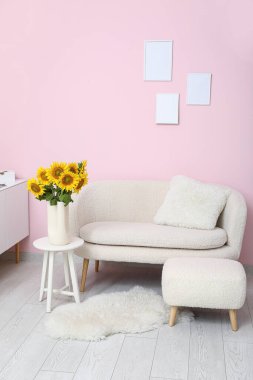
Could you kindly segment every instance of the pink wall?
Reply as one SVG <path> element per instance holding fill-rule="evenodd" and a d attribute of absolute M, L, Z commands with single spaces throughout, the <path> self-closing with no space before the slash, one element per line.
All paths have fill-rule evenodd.
<path fill-rule="evenodd" d="M 90 179 L 167 179 L 176 174 L 183 174 L 204 180 L 230 185 L 241 191 L 247 199 L 249 213 L 247 229 L 242 256 L 242 262 L 253 264 L 253 172 L 252 168 L 253 108 L 253 0 L 240 1 L 234 0 L 89 0 L 1 0 L 0 5 L 0 106 L 1 146 L 0 168 L 15 169 L 19 177 L 31 177 L 39 165 L 47 165 L 54 160 L 73 160 L 88 159 Z M 145 39 L 174 39 L 173 79 L 171 83 L 143 82 L 143 43 Z M 212 106 L 186 106 L 186 73 L 198 71 L 212 72 Z M 157 126 L 154 122 L 155 95 L 159 92 L 180 92 L 180 126 Z M 46 233 L 46 218 L 45 205 L 31 199 L 31 235 L 22 248 L 32 251 L 32 240 Z"/>

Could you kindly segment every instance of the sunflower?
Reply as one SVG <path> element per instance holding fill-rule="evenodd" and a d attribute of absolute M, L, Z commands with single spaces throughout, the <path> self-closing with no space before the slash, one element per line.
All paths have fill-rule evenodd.
<path fill-rule="evenodd" d="M 87 174 L 81 174 L 83 175 L 79 175 L 79 180 L 74 190 L 76 192 L 74 193 L 79 193 L 82 187 L 86 185 L 88 182 L 88 178 Z"/>
<path fill-rule="evenodd" d="M 79 173 L 84 174 L 86 171 L 87 164 L 87 160 L 84 160 L 80 162 L 78 166 L 79 166 Z"/>
<path fill-rule="evenodd" d="M 27 189 L 34 194 L 36 198 L 37 198 L 42 195 L 43 195 L 44 191 L 44 185 L 39 183 L 39 181 L 37 179 L 33 178 L 31 179 L 29 179 L 27 183 Z"/>
<path fill-rule="evenodd" d="M 75 174 L 70 171 L 66 171 L 68 172 L 65 172 L 61 175 L 59 180 L 58 182 L 58 186 L 63 190 L 70 191 L 74 190 L 78 183 L 78 178 Z"/>
<path fill-rule="evenodd" d="M 70 162 L 67 166 L 67 170 L 75 174 L 78 174 L 78 167 L 77 163 L 73 162 L 71 164 Z"/>
<path fill-rule="evenodd" d="M 49 184 L 49 180 L 47 176 L 47 169 L 46 169 L 42 167 L 40 167 L 37 171 L 37 176 L 40 183 L 45 184 Z"/>
<path fill-rule="evenodd" d="M 58 181 L 63 173 L 67 168 L 67 167 L 66 163 L 62 162 L 53 162 L 50 167 L 47 171 L 47 176 L 50 182 L 54 182 L 54 183 Z"/>

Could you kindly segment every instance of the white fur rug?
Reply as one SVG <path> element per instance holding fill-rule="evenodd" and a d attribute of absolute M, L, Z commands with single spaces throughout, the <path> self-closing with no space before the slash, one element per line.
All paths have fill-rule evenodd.
<path fill-rule="evenodd" d="M 156 294 L 153 290 L 146 289 L 142 287 L 137 286 L 128 291 L 101 294 L 92 297 L 80 304 L 66 304 L 55 309 L 48 317 L 46 324 L 47 332 L 51 337 L 58 338 L 73 339 L 93 341 L 100 340 L 110 335 L 118 333 L 140 333 L 155 329 L 168 321 L 169 313 L 169 308 L 165 305 L 161 296 Z M 180 311 L 176 322 L 185 320 L 189 321 L 194 317 L 191 311 Z"/>

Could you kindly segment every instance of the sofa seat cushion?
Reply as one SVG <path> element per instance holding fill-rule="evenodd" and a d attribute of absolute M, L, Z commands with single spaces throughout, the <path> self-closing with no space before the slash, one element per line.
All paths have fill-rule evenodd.
<path fill-rule="evenodd" d="M 85 242 L 104 245 L 131 246 L 164 248 L 187 249 L 209 249 L 221 247 L 226 244 L 227 238 L 225 230 L 217 227 L 212 230 L 206 230 L 192 229 L 177 227 L 157 225 L 152 223 L 115 222 L 95 222 L 84 225 L 80 230 L 80 237 L 84 239 Z"/>

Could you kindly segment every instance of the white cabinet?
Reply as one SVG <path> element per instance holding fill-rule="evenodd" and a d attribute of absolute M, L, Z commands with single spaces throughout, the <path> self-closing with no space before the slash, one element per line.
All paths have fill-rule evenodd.
<path fill-rule="evenodd" d="M 28 192 L 26 188 L 26 180 L 17 180 L 14 185 L 0 188 L 0 254 L 6 251 L 10 248 L 15 245 L 16 255 L 16 262 L 19 262 L 19 242 L 29 235 L 29 224 L 28 201 Z"/>

